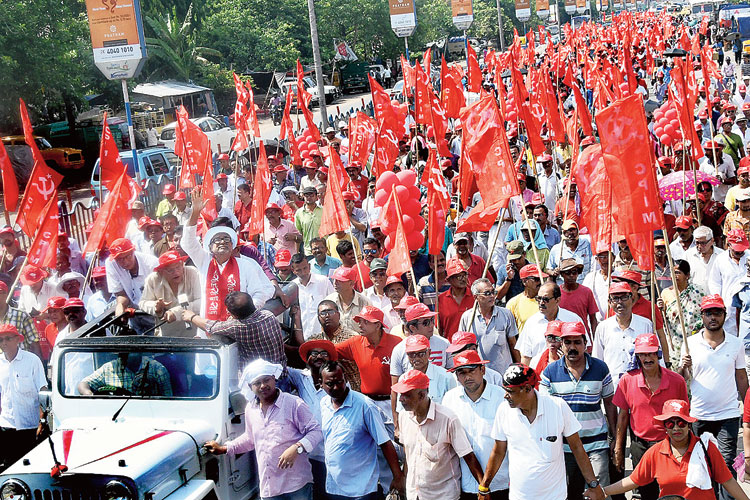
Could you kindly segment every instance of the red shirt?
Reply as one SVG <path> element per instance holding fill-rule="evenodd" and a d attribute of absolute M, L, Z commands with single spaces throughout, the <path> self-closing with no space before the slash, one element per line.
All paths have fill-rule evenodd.
<path fill-rule="evenodd" d="M 240 228 L 244 227 L 251 218 L 251 211 L 252 201 L 246 205 L 243 205 L 241 201 L 237 201 L 234 208 L 234 214 L 240 223 Z"/>
<path fill-rule="evenodd" d="M 573 291 L 568 291 L 562 286 L 560 286 L 561 292 L 561 296 L 559 306 L 560 307 L 575 313 L 582 319 L 587 332 L 589 333 L 589 340 L 588 344 L 592 345 L 589 316 L 598 313 L 598 308 L 593 293 L 589 288 L 579 284 L 577 288 Z"/>
<path fill-rule="evenodd" d="M 660 490 L 659 496 L 678 495 L 691 500 L 712 500 L 716 498 L 713 489 L 702 490 L 697 488 L 690 488 L 686 486 L 686 478 L 691 455 L 695 446 L 702 446 L 698 442 L 698 438 L 691 433 L 690 444 L 687 451 L 679 462 L 672 454 L 669 441 L 665 439 L 658 444 L 648 449 L 630 476 L 631 480 L 641 487 L 655 480 L 659 483 Z M 710 442 L 707 448 L 711 479 L 720 483 L 728 481 L 732 476 L 720 452 L 714 443 Z"/>
<path fill-rule="evenodd" d="M 743 416 L 742 421 L 744 423 L 750 423 L 750 391 L 747 391 L 746 396 L 744 402 Z"/>
<path fill-rule="evenodd" d="M 451 288 L 439 294 L 438 299 L 439 322 L 441 335 L 450 341 L 453 335 L 458 329 L 461 316 L 464 312 L 473 307 L 474 302 L 474 298 L 468 286 L 466 292 L 460 304 L 458 304 L 451 294 Z"/>
<path fill-rule="evenodd" d="M 632 310 L 632 313 L 643 317 L 651 321 L 652 320 L 651 309 L 651 302 L 647 300 L 641 295 L 638 300 L 635 304 Z M 661 311 L 657 308 L 655 308 L 655 315 L 656 321 L 655 330 L 659 330 L 663 329 L 663 317 Z"/>
<path fill-rule="evenodd" d="M 350 180 L 346 189 L 347 191 L 356 192 L 357 198 L 355 201 L 355 206 L 361 209 L 362 201 L 366 198 L 367 194 L 369 181 L 367 177 L 360 175 L 359 179 L 355 180 Z"/>
<path fill-rule="evenodd" d="M 469 254 L 471 258 L 471 263 L 467 270 L 467 277 L 469 287 L 477 279 L 481 278 L 486 263 L 484 259 L 474 254 Z M 487 274 L 486 278 L 490 280 L 493 284 L 495 282 L 491 275 Z M 457 257 L 461 262 L 463 267 L 466 268 L 465 262 L 459 257 Z"/>
<path fill-rule="evenodd" d="M 360 262 L 352 268 L 355 270 L 355 280 L 356 284 L 355 287 L 357 291 L 361 292 L 365 289 L 373 286 L 372 280 L 371 280 L 369 275 L 370 269 L 368 265 L 364 261 L 360 261 Z"/>
<path fill-rule="evenodd" d="M 366 337 L 359 335 L 350 338 L 336 345 L 338 356 L 355 362 L 360 371 L 361 379 L 361 393 L 368 395 L 389 395 L 391 391 L 390 358 L 393 348 L 404 339 L 385 333 L 376 347 L 372 347 Z"/>
<path fill-rule="evenodd" d="M 649 441 L 658 441 L 666 438 L 666 434 L 662 426 L 654 423 L 653 417 L 662 413 L 663 404 L 668 400 L 677 399 L 688 401 L 687 387 L 684 379 L 676 373 L 661 366 L 661 378 L 660 385 L 652 395 L 646 384 L 641 370 L 633 370 L 623 375 L 620 379 L 612 402 L 619 408 L 630 411 L 630 419 L 629 424 L 634 434 L 644 440 Z"/>

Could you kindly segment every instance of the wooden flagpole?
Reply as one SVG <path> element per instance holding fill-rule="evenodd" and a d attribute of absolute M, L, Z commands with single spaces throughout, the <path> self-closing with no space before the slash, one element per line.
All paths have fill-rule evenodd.
<path fill-rule="evenodd" d="M 672 257 L 670 246 L 668 243 L 666 246 L 668 261 L 668 263 L 675 292 L 675 296 L 678 308 L 678 314 L 683 337 L 683 344 L 685 353 L 689 355 L 689 348 L 687 342 L 687 332 L 685 324 L 684 315 L 679 294 L 679 290 L 677 289 L 676 278 L 674 268 L 674 263 Z M 667 335 L 668 335 L 665 331 L 665 336 L 667 336 L 671 350 L 671 340 Z M 666 228 L 663 226 L 662 230 L 666 235 Z M 654 329 L 656 329 L 655 324 L 654 325 Z"/>

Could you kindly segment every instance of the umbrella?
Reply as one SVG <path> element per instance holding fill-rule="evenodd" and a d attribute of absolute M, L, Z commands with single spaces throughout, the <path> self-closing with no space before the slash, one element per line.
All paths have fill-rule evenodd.
<path fill-rule="evenodd" d="M 664 52 L 663 55 L 665 57 L 682 57 L 687 55 L 688 53 L 687 51 L 681 48 L 673 48 Z"/>
<path fill-rule="evenodd" d="M 723 38 L 727 41 L 733 41 L 741 36 L 740 35 L 738 32 L 733 32 L 728 34 Z"/>
<path fill-rule="evenodd" d="M 681 200 L 683 197 L 683 185 L 685 186 L 686 192 L 685 197 L 691 197 L 695 195 L 695 188 L 694 177 L 692 171 L 677 171 L 664 176 L 659 182 L 659 189 L 661 196 L 664 200 Z M 720 180 L 715 177 L 700 171 L 696 171 L 695 176 L 699 182 L 708 182 L 715 186 L 720 185 Z"/>

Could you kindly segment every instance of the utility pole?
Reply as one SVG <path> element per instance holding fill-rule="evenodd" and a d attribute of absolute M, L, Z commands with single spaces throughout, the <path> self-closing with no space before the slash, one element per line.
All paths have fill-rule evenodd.
<path fill-rule="evenodd" d="M 307 0 L 309 14 L 310 30 L 311 37 L 318 94 L 318 101 L 320 114 L 322 122 L 322 133 L 329 125 L 325 99 L 326 99 L 324 87 L 324 83 L 321 58 L 318 37 L 317 22 L 314 4 L 314 0 Z"/>
<path fill-rule="evenodd" d="M 502 11 L 501 7 L 500 0 L 496 0 L 497 11 L 498 15 L 499 34 L 500 42 L 500 50 L 505 52 L 505 44 L 503 30 Z"/>

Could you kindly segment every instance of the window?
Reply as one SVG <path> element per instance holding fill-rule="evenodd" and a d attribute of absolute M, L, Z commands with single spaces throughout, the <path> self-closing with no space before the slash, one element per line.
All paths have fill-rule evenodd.
<path fill-rule="evenodd" d="M 168 141 L 175 140 L 175 131 L 176 127 L 172 128 L 166 128 L 162 130 L 161 135 L 160 137 L 162 141 Z"/>
<path fill-rule="evenodd" d="M 208 132 L 211 130 L 209 122 L 209 120 L 204 120 L 199 123 L 199 125 L 200 129 L 204 132 Z"/>
<path fill-rule="evenodd" d="M 170 168 L 174 168 L 176 169 L 181 163 L 181 161 L 179 157 L 175 154 L 171 152 L 165 152 L 164 154 L 168 162 L 169 162 Z"/>
<path fill-rule="evenodd" d="M 169 173 L 169 166 L 163 156 L 162 157 L 161 153 L 148 156 L 151 163 L 153 169 L 154 175 L 163 175 Z"/>
<path fill-rule="evenodd" d="M 149 157 L 144 155 L 141 160 L 144 166 L 146 177 L 150 177 L 154 176 L 154 170 L 152 165 L 151 164 Z"/>

